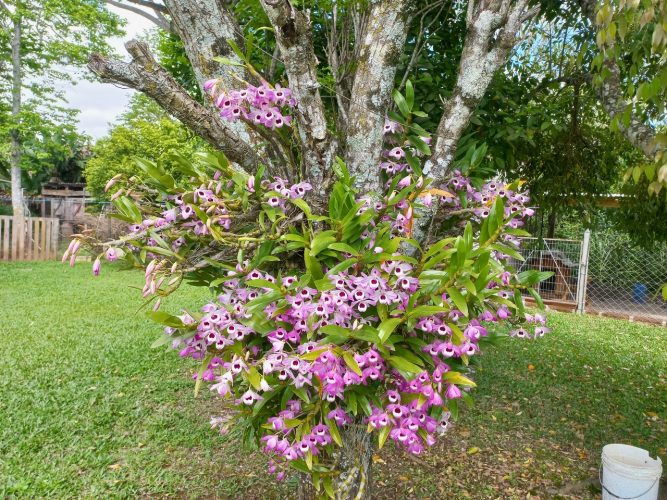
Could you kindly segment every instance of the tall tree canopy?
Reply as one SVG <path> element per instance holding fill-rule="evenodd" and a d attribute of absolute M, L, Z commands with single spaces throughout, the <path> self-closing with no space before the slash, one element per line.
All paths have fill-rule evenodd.
<path fill-rule="evenodd" d="M 54 0 L 0 0 L 0 7 L 0 73 L 0 102 L 12 102 L 7 123 L 3 125 L 11 137 L 10 158 L 11 184 L 13 212 L 18 215 L 23 213 L 22 160 L 26 144 L 36 140 L 35 116 L 43 115 L 47 121 L 58 122 L 59 107 L 55 105 L 63 96 L 53 88 L 56 80 L 74 81 L 79 77 L 64 68 L 68 66 L 82 66 L 91 51 L 108 52 L 107 40 L 110 36 L 119 34 L 119 18 L 108 11 L 103 0 L 95 0 L 83 2 Z"/>
<path fill-rule="evenodd" d="M 76 111 L 52 105 L 49 114 L 45 114 L 32 101 L 23 105 L 21 128 L 22 132 L 21 155 L 21 184 L 23 189 L 30 193 L 39 193 L 42 183 L 55 176 L 66 182 L 81 182 L 83 167 L 90 151 L 90 138 L 78 132 L 77 128 Z M 0 111 L 0 178 L 9 184 L 11 179 L 10 162 L 12 121 L 9 111 Z"/>

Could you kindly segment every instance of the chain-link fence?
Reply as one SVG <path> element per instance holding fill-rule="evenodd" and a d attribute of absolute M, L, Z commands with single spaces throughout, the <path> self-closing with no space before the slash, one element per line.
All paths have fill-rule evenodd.
<path fill-rule="evenodd" d="M 662 296 L 661 289 L 667 282 L 667 245 L 646 249 L 633 245 L 628 237 L 610 230 L 606 232 L 585 232 L 581 240 L 545 238 L 523 238 L 520 251 L 526 261 L 513 263 L 519 271 L 531 269 L 554 272 L 553 276 L 537 285 L 538 292 L 550 308 L 568 311 L 576 311 L 667 325 L 667 303 Z"/>
<path fill-rule="evenodd" d="M 646 249 L 631 244 L 627 238 L 611 232 L 597 232 L 592 235 L 589 256 L 587 291 L 587 312 L 653 322 L 663 324 L 667 323 L 667 302 L 663 300 L 661 289 L 667 282 L 667 246 L 662 245 L 651 249 Z"/>

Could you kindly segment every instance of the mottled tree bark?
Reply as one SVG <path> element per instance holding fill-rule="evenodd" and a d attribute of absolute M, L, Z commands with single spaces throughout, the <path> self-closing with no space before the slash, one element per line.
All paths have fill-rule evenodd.
<path fill-rule="evenodd" d="M 467 31 L 459 66 L 457 80 L 451 95 L 444 104 L 443 114 L 436 135 L 436 140 L 431 159 L 423 171 L 439 181 L 447 175 L 452 164 L 458 142 L 469 122 L 475 109 L 483 97 L 495 73 L 505 64 L 523 23 L 538 13 L 537 8 L 528 8 L 529 0 L 501 0 L 479 1 L 471 0 L 468 5 L 467 22 Z"/>
<path fill-rule="evenodd" d="M 262 4 L 275 31 L 276 40 L 288 78 L 289 85 L 298 103 L 294 113 L 299 126 L 299 133 L 302 146 L 302 160 L 305 177 L 312 182 L 317 191 L 324 189 L 324 178 L 333 161 L 337 148 L 337 142 L 332 134 L 328 134 L 325 111 L 319 91 L 320 85 L 317 78 L 317 67 L 318 63 L 314 50 L 312 36 L 312 28 L 308 14 L 296 9 L 286 0 L 262 0 Z"/>
<path fill-rule="evenodd" d="M 21 174 L 21 159 L 22 153 L 19 126 L 21 107 L 22 74 L 21 69 L 21 39 L 22 35 L 21 24 L 21 16 L 17 9 L 14 18 L 12 19 L 13 27 L 11 42 L 12 80 L 12 116 L 13 122 L 10 132 L 11 142 L 10 165 L 11 187 L 12 207 L 14 216 L 22 216 L 24 211 L 24 201 Z"/>
<path fill-rule="evenodd" d="M 390 104 L 398 62 L 403 50 L 408 30 L 406 10 L 410 0 L 376 0 L 371 3 L 366 28 L 357 41 L 361 46 L 351 94 L 352 98 L 347 113 L 346 148 L 345 160 L 350 171 L 356 178 L 356 185 L 363 192 L 379 192 L 380 185 L 377 167 L 381 159 L 383 140 L 383 128 L 385 116 Z"/>
<path fill-rule="evenodd" d="M 240 79 L 247 79 L 246 70 L 240 66 L 229 66 L 214 60 L 215 57 L 224 57 L 238 63 L 242 62 L 229 45 L 228 39 L 241 48 L 245 47 L 242 32 L 234 16 L 224 6 L 223 2 L 216 0 L 165 0 L 165 4 L 171 16 L 174 29 L 183 43 L 187 55 L 201 89 L 205 81 L 214 78 L 220 78 L 223 89 L 234 89 L 240 86 Z M 259 140 L 244 122 L 240 121 L 226 122 L 226 126 L 234 131 L 243 140 L 257 147 Z"/>
<path fill-rule="evenodd" d="M 340 500 L 371 498 L 372 488 L 372 458 L 374 447 L 373 437 L 367 430 L 366 425 L 358 424 L 346 427 L 341 434 L 343 445 L 336 457 L 338 470 L 342 471 L 335 482 L 336 498 Z"/>
<path fill-rule="evenodd" d="M 336 500 L 357 500 L 371 498 L 372 490 L 372 459 L 374 448 L 373 435 L 367 431 L 366 425 L 360 424 L 352 424 L 341 429 L 341 435 L 343 446 L 337 450 L 333 458 L 334 462 L 334 469 L 338 474 L 334 479 L 333 485 Z M 308 474 L 301 474 L 298 489 L 298 500 L 311 500 L 316 497 L 316 492 Z"/>
<path fill-rule="evenodd" d="M 424 165 L 424 174 L 434 178 L 434 184 L 439 183 L 450 173 L 458 143 L 480 101 L 483 97 L 495 73 L 504 66 L 523 24 L 538 13 L 538 7 L 528 8 L 529 0 L 470 0 L 466 19 L 467 31 L 460 60 L 457 80 L 451 95 L 444 103 L 442 116 L 436 134 L 436 139 L 431 158 Z M 414 235 L 417 240 L 425 244 L 431 239 L 436 228 L 434 223 L 439 204 L 435 203 L 414 223 Z"/>
<path fill-rule="evenodd" d="M 214 146 L 222 150 L 230 160 L 237 163 L 248 171 L 253 171 L 261 161 L 249 144 L 242 140 L 240 136 L 223 123 L 214 109 L 203 106 L 191 97 L 164 68 L 159 65 L 151 55 L 147 45 L 133 40 L 126 43 L 126 48 L 132 57 L 132 63 L 113 60 L 97 54 L 92 55 L 87 67 L 103 80 L 126 85 L 151 97 L 161 106 L 185 125 Z"/>

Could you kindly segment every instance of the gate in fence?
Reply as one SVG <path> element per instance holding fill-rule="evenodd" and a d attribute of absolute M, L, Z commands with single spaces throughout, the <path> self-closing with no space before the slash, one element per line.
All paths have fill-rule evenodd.
<path fill-rule="evenodd" d="M 52 218 L 0 216 L 0 260 L 24 261 L 53 259 L 57 257 L 59 238 L 59 219 Z"/>
<path fill-rule="evenodd" d="M 520 252 L 524 258 L 523 262 L 516 261 L 514 264 L 519 271 L 534 270 L 552 272 L 552 277 L 539 283 L 536 288 L 545 303 L 554 309 L 573 312 L 584 312 L 586 297 L 586 280 L 590 232 L 586 231 L 583 240 L 558 239 L 554 238 L 522 238 Z"/>
<path fill-rule="evenodd" d="M 531 269 L 554 272 L 552 277 L 535 286 L 549 308 L 564 311 L 595 314 L 667 325 L 667 302 L 662 298 L 661 289 L 667 281 L 667 248 L 660 248 L 650 251 L 630 246 L 625 242 L 615 247 L 606 240 L 586 230 L 582 240 L 546 238 L 523 238 L 519 250 L 525 260 L 513 262 L 519 272 Z"/>

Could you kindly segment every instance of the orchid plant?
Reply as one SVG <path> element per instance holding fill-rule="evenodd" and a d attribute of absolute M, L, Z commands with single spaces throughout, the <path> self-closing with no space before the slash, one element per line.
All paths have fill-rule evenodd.
<path fill-rule="evenodd" d="M 472 401 L 471 364 L 499 335 L 498 323 L 510 323 L 513 336 L 536 339 L 548 332 L 543 315 L 526 313 L 522 292 L 537 295 L 532 287 L 550 274 L 530 271 L 516 274 L 510 262 L 521 259 L 518 249 L 525 219 L 533 214 L 520 183 L 476 182 L 457 173 L 435 186 L 422 172 L 422 158 L 430 140 L 427 133 L 405 121 L 387 118 L 385 160 L 377 167 L 385 186 L 382 194 L 358 193 L 343 161 L 337 159 L 328 199 L 316 198 L 310 183 L 266 176 L 262 168 L 252 175 L 236 169 L 222 154 L 201 153 L 197 162 L 180 158 L 183 174 L 178 181 L 153 162 L 137 160 L 143 175 L 112 179 L 106 189 L 119 186 L 113 197 L 118 217 L 128 223 L 128 234 L 115 241 L 100 243 L 78 234 L 63 258 L 74 263 L 77 252 L 86 246 L 97 252 L 92 274 L 100 275 L 101 261 L 123 259 L 130 265 L 146 269 L 143 295 L 152 307 L 149 317 L 166 327 L 154 346 L 168 346 L 197 361 L 196 392 L 204 381 L 233 407 L 249 441 L 256 441 L 269 456 L 269 470 L 281 480 L 290 467 L 311 476 L 314 489 L 322 495 L 346 496 L 352 471 L 363 478 L 356 494 L 363 494 L 367 471 L 360 463 L 343 464 L 350 429 L 361 429 L 365 439 L 373 434 L 380 449 L 389 440 L 409 454 L 422 454 L 448 427 L 459 411 L 459 401 Z M 289 90 L 264 84 L 231 91 L 222 90 L 217 80 L 204 86 L 225 120 L 245 120 L 269 129 L 292 127 L 290 112 L 296 103 Z M 183 281 L 210 288 L 213 297 L 198 310 L 174 315 L 160 310 L 162 298 L 174 292 Z M 425 246 L 413 236 L 415 220 L 434 203 L 440 207 L 439 238 Z M 230 423 L 223 417 L 215 417 L 212 426 L 225 430 Z"/>

